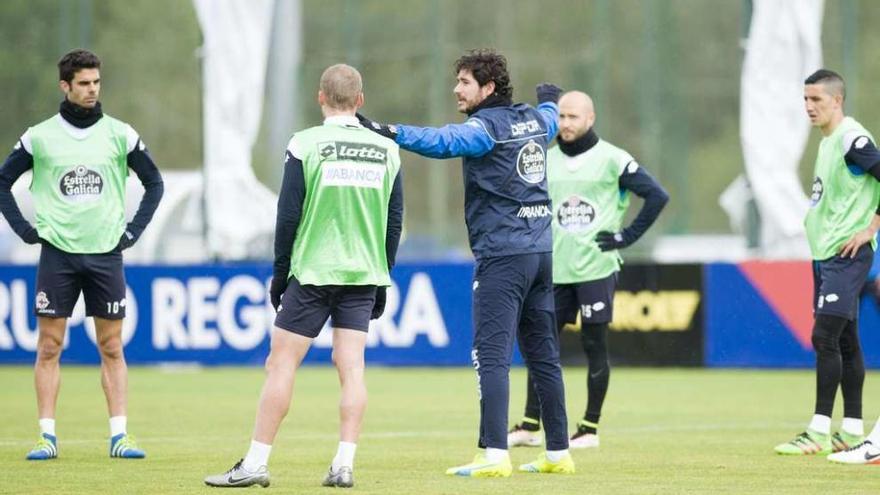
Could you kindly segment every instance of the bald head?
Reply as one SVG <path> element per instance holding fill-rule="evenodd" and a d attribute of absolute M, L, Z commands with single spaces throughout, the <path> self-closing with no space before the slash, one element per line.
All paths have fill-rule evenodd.
<path fill-rule="evenodd" d="M 565 142 L 571 142 L 579 138 L 588 132 L 592 127 L 595 122 L 595 114 L 593 102 L 589 95 L 581 91 L 569 91 L 561 96 L 558 103 L 559 107 L 559 139 Z"/>
<path fill-rule="evenodd" d="M 593 102 L 590 96 L 584 92 L 574 90 L 576 91 L 568 91 L 561 96 L 558 103 L 561 109 L 564 106 L 578 109 L 581 111 L 588 113 L 594 113 L 594 109 Z"/>
<path fill-rule="evenodd" d="M 362 95 L 363 87 L 361 75 L 355 68 L 345 64 L 337 64 L 327 68 L 323 73 L 320 80 L 319 103 L 333 110 L 341 111 L 356 110 L 362 103 Z"/>

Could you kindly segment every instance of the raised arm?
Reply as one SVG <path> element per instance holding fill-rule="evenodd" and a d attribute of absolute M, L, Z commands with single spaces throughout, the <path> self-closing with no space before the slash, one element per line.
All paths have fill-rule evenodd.
<path fill-rule="evenodd" d="M 393 140 L 402 148 L 421 155 L 433 158 L 449 158 L 463 156 L 477 157 L 486 154 L 493 148 L 495 143 L 487 131 L 477 119 L 471 119 L 461 124 L 450 124 L 439 128 L 402 125 L 387 125 L 373 121 L 361 114 L 357 114 L 360 123 L 366 128 L 383 136 Z"/>

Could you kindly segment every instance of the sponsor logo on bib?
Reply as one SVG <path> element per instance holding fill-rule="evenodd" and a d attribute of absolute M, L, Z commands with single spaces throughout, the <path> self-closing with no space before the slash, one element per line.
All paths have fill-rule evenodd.
<path fill-rule="evenodd" d="M 572 195 L 560 204 L 557 210 L 557 220 L 561 228 L 567 231 L 575 233 L 582 232 L 589 229 L 596 217 L 596 208 L 585 199 L 576 195 Z"/>
<path fill-rule="evenodd" d="M 99 173 L 80 164 L 62 176 L 59 183 L 60 193 L 67 200 L 73 202 L 82 202 L 95 200 L 101 195 L 104 185 L 104 180 Z"/>
<path fill-rule="evenodd" d="M 380 189 L 383 187 L 386 170 L 384 166 L 360 163 L 360 164 L 341 162 L 324 164 L 321 169 L 321 183 L 325 186 L 338 186 L 361 187 L 376 189 Z"/>
<path fill-rule="evenodd" d="M 332 141 L 318 143 L 318 151 L 321 161 L 349 161 L 385 164 L 388 152 L 387 148 L 367 143 Z"/>

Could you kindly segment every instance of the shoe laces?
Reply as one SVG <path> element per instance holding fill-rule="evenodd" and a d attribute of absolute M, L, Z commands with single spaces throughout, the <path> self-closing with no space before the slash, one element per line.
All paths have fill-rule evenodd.
<path fill-rule="evenodd" d="M 138 448 L 135 438 L 132 435 L 126 434 L 118 442 L 118 444 L 124 447 L 131 448 Z"/>
<path fill-rule="evenodd" d="M 846 449 L 842 451 L 845 452 L 852 452 L 857 450 L 861 448 L 866 445 L 871 445 L 873 446 L 872 442 L 868 440 L 867 440 L 860 443 Z"/>
<path fill-rule="evenodd" d="M 243 462 L 243 458 L 236 462 L 233 467 L 228 470 L 225 474 L 230 474 L 242 467 Z"/>
<path fill-rule="evenodd" d="M 801 443 L 811 443 L 816 444 L 815 440 L 810 436 L 808 432 L 804 431 L 795 437 L 795 439 L 791 441 L 791 443 L 797 445 Z"/>
<path fill-rule="evenodd" d="M 340 477 L 347 472 L 348 473 L 352 473 L 353 471 L 351 467 L 347 466 L 340 466 L 339 469 L 334 471 L 331 465 L 330 469 L 331 475 L 336 477 Z"/>
<path fill-rule="evenodd" d="M 50 440 L 49 440 L 44 437 L 40 437 L 34 449 L 35 450 L 44 450 L 44 448 L 51 448 L 52 444 Z"/>

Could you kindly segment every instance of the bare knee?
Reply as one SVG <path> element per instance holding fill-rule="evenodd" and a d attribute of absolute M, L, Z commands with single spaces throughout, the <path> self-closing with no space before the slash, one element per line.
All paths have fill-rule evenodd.
<path fill-rule="evenodd" d="M 287 374 L 291 374 L 295 373 L 295 365 L 290 362 L 290 356 L 284 356 L 283 353 L 271 350 L 265 362 L 265 366 L 264 367 L 267 374 L 277 374 L 282 373 Z"/>
<path fill-rule="evenodd" d="M 37 360 L 40 362 L 57 362 L 60 357 L 63 345 L 63 339 L 48 336 L 40 335 L 37 346 Z"/>
<path fill-rule="evenodd" d="M 99 345 L 100 354 L 103 360 L 115 361 L 122 360 L 124 355 L 123 352 L 123 347 L 121 337 L 113 337 L 102 340 Z"/>

